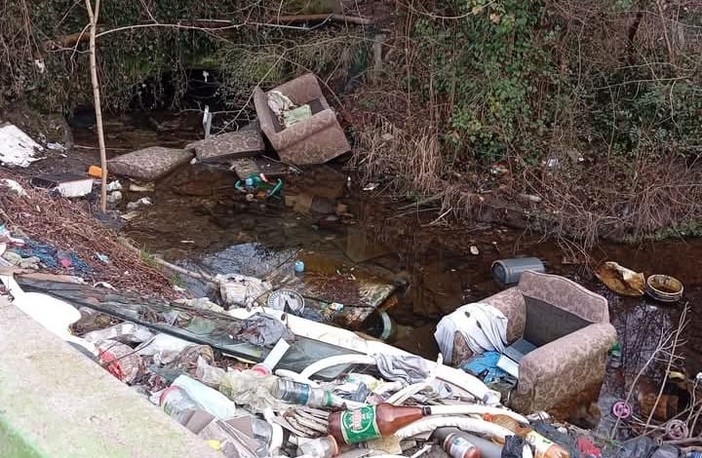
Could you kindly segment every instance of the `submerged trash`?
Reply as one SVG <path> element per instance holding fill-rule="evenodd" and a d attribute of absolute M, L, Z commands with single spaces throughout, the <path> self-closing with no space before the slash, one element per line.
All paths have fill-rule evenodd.
<path fill-rule="evenodd" d="M 622 266 L 615 262 L 609 261 L 604 263 L 596 269 L 595 274 L 599 280 L 603 282 L 609 289 L 621 295 L 635 297 L 643 296 L 645 288 L 645 279 L 643 273 L 638 273 L 632 270 Z"/>
<path fill-rule="evenodd" d="M 520 258 L 514 258 L 498 260 L 493 263 L 491 269 L 493 279 L 499 284 L 504 287 L 513 285 L 518 283 L 522 273 L 528 270 L 545 273 L 545 268 L 543 263 L 540 259 L 533 257 L 522 257 Z"/>
<path fill-rule="evenodd" d="M 267 306 L 275 310 L 290 312 L 297 314 L 303 311 L 305 306 L 304 298 L 298 293 L 296 291 L 287 289 L 279 289 L 269 294 L 267 301 Z"/>
<path fill-rule="evenodd" d="M 272 289 L 272 284 L 254 277 L 247 276 L 236 274 L 229 274 L 227 275 L 216 275 L 215 280 L 220 284 L 220 291 L 223 301 L 229 305 L 236 305 L 250 307 L 256 304 L 259 299 L 266 293 Z"/>
<path fill-rule="evenodd" d="M 148 197 L 144 197 L 134 202 L 129 202 L 127 205 L 127 210 L 132 211 L 137 209 L 143 206 L 149 206 L 153 205 L 153 201 Z"/>
<path fill-rule="evenodd" d="M 671 276 L 658 274 L 649 276 L 646 281 L 646 293 L 653 298 L 662 302 L 677 302 L 682 298 L 684 291 L 683 283 Z"/>

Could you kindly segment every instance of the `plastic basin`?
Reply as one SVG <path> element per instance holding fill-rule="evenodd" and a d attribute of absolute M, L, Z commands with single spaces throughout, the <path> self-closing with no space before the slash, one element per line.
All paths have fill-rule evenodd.
<path fill-rule="evenodd" d="M 682 298 L 684 290 L 683 284 L 675 278 L 667 275 L 656 274 L 648 277 L 646 281 L 646 292 L 653 298 L 662 302 L 677 302 Z"/>

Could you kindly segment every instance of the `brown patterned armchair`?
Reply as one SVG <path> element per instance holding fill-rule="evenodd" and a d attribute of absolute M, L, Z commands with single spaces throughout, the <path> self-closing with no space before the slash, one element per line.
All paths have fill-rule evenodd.
<path fill-rule="evenodd" d="M 267 94 L 257 87 L 254 92 L 254 103 L 261 129 L 283 162 L 299 165 L 320 164 L 328 161 L 350 150 L 351 148 L 334 112 L 329 105 L 314 74 L 308 73 L 274 88 L 286 96 L 296 105 L 309 104 L 312 112 L 312 116 L 289 127 L 283 127 L 268 106 Z"/>
<path fill-rule="evenodd" d="M 522 337 L 537 345 L 537 349 L 525 355 L 519 363 L 519 380 L 510 400 L 511 407 L 525 413 L 550 409 L 559 406 L 583 393 L 598 390 L 603 380 L 608 351 L 616 340 L 616 330 L 609 322 L 608 302 L 605 298 L 564 277 L 528 271 L 522 274 L 518 285 L 487 298 L 482 301 L 499 309 L 508 319 L 507 338 L 510 343 Z M 454 350 L 451 364 L 456 366 L 468 359 L 472 354 L 461 334 L 457 332 L 454 339 Z"/>

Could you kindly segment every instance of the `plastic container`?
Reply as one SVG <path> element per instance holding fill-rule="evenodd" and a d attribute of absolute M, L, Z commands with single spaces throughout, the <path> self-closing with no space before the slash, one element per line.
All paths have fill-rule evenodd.
<path fill-rule="evenodd" d="M 185 375 L 180 375 L 171 386 L 175 386 L 180 388 L 186 392 L 190 398 L 204 410 L 219 419 L 226 420 L 230 419 L 236 416 L 236 405 L 228 398 L 223 394 Z"/>
<path fill-rule="evenodd" d="M 307 456 L 317 458 L 330 458 L 339 454 L 339 450 L 338 445 L 333 436 L 330 435 L 325 437 L 315 439 L 303 442 L 298 447 L 297 452 L 297 456 Z"/>
<path fill-rule="evenodd" d="M 492 265 L 491 270 L 493 279 L 503 287 L 510 286 L 518 283 L 522 273 L 529 270 L 542 273 L 545 273 L 545 267 L 542 261 L 535 257 L 525 257 L 521 258 L 513 258 L 495 261 Z"/>
<path fill-rule="evenodd" d="M 662 302 L 677 302 L 682 298 L 684 291 L 683 283 L 671 276 L 658 274 L 649 276 L 646 281 L 646 292 L 653 298 Z"/>
<path fill-rule="evenodd" d="M 103 173 L 103 170 L 99 166 L 91 165 L 88 170 L 88 174 L 93 177 L 96 178 L 101 178 Z"/>
<path fill-rule="evenodd" d="M 304 261 L 300 260 L 296 260 L 294 264 L 294 269 L 295 275 L 300 276 L 304 273 L 305 269 L 305 265 Z"/>
<path fill-rule="evenodd" d="M 182 388 L 171 386 L 163 391 L 159 400 L 159 404 L 164 411 L 165 412 L 181 424 L 185 424 L 190 418 L 193 412 L 198 409 L 198 405 L 188 395 Z"/>

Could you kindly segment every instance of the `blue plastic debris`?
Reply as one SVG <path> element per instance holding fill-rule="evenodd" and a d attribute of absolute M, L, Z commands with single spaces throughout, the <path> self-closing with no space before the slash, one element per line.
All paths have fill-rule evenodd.
<path fill-rule="evenodd" d="M 23 257 L 35 257 L 39 258 L 42 264 L 48 268 L 53 269 L 58 269 L 67 265 L 75 272 L 83 274 L 89 274 L 93 270 L 73 252 L 61 251 L 50 245 L 31 240 L 27 240 L 25 246 L 16 250 L 19 255 Z"/>

